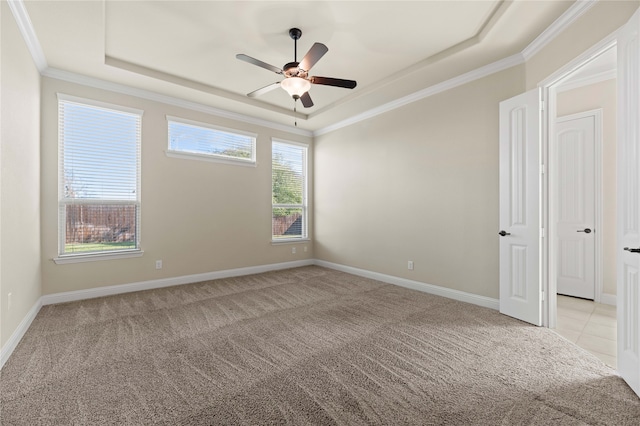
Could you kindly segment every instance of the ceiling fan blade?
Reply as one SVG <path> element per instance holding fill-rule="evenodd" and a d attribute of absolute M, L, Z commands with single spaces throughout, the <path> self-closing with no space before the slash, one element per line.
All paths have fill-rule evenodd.
<path fill-rule="evenodd" d="M 309 92 L 305 92 L 300 98 L 301 102 L 305 108 L 308 108 L 313 106 L 314 104 L 309 94 Z"/>
<path fill-rule="evenodd" d="M 320 43 L 314 43 L 314 44 L 307 53 L 299 64 L 298 67 L 308 72 L 328 50 L 328 49 L 324 44 Z"/>
<path fill-rule="evenodd" d="M 244 54 L 237 54 L 236 57 L 238 59 L 258 66 L 279 74 L 283 74 L 283 73 L 282 69 L 266 63 L 257 59 L 251 57 Z"/>
<path fill-rule="evenodd" d="M 280 87 L 280 82 L 276 82 L 256 90 L 247 94 L 248 97 L 255 97 L 263 94 L 273 90 L 279 87 Z"/>
<path fill-rule="evenodd" d="M 338 87 L 352 89 L 356 87 L 357 82 L 353 80 L 349 80 L 333 78 L 313 76 L 308 79 L 315 84 L 325 85 Z"/>

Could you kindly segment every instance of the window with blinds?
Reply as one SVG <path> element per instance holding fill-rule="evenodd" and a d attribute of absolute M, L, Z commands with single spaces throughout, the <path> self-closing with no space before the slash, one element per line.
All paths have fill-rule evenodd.
<path fill-rule="evenodd" d="M 140 182 L 141 126 L 142 111 L 59 94 L 59 256 L 70 256 L 132 251 L 139 251 L 140 207 Z"/>
<path fill-rule="evenodd" d="M 307 238 L 307 146 L 290 142 L 272 141 L 272 241 L 282 241 Z"/>
<path fill-rule="evenodd" d="M 168 116 L 168 155 L 173 156 L 218 161 L 255 165 L 255 151 L 256 135 L 239 131 L 221 128 L 207 124 L 180 118 Z"/>

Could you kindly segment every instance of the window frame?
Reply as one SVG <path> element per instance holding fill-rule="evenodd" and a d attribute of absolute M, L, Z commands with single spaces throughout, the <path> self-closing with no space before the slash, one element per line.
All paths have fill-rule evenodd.
<path fill-rule="evenodd" d="M 141 257 L 144 253 L 141 247 L 141 188 L 142 126 L 143 110 L 65 94 L 57 92 L 58 138 L 58 242 L 57 256 L 52 260 L 57 264 L 62 264 L 124 258 Z M 136 197 L 135 201 L 127 200 L 108 200 L 97 198 L 86 199 L 78 198 L 73 199 L 65 197 L 64 139 L 62 128 L 64 122 L 60 114 L 62 103 L 73 103 L 82 106 L 111 110 L 120 113 L 137 116 L 136 165 Z M 136 223 L 135 240 L 135 248 L 118 249 L 89 252 L 77 252 L 65 253 L 66 237 L 66 210 L 62 207 L 70 204 L 89 205 L 134 205 L 136 209 L 135 218 Z"/>
<path fill-rule="evenodd" d="M 166 115 L 167 129 L 167 147 L 165 154 L 169 157 L 185 159 L 205 161 L 230 164 L 253 167 L 257 166 L 256 158 L 257 134 L 250 132 L 228 128 L 212 124 L 174 116 Z M 170 123 L 173 122 L 192 126 L 223 133 L 239 136 L 248 137 L 252 139 L 251 148 L 251 158 L 234 157 L 217 154 L 197 153 L 193 152 L 176 150 L 171 148 L 170 131 Z"/>
<path fill-rule="evenodd" d="M 310 240 L 309 236 L 308 193 L 308 184 L 309 178 L 308 174 L 309 166 L 309 144 L 277 138 L 272 138 L 271 145 L 271 191 L 273 195 L 273 150 L 274 144 L 289 145 L 303 149 L 302 180 L 302 204 L 274 204 L 272 195 L 271 213 L 272 223 L 271 244 L 293 243 Z M 286 238 L 274 238 L 273 231 L 273 212 L 274 208 L 302 208 L 302 225 L 301 236 L 297 236 Z"/>

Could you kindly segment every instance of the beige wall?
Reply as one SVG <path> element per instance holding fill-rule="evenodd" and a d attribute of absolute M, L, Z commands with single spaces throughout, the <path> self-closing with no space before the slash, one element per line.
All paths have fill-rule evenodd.
<path fill-rule="evenodd" d="M 518 66 L 334 132 L 315 138 L 315 254 L 319 259 L 463 291 L 494 298 L 498 298 L 498 102 L 524 91 L 524 66 Z M 414 260 L 415 270 L 407 270 L 407 260 Z"/>
<path fill-rule="evenodd" d="M 187 275 L 313 258 L 312 246 L 307 242 L 308 252 L 303 251 L 304 244 L 271 244 L 271 137 L 311 144 L 311 138 L 231 120 L 152 101 L 43 77 L 42 98 L 42 228 L 43 294 L 47 294 Z M 57 92 L 144 110 L 142 123 L 141 230 L 141 247 L 144 251 L 144 257 L 71 264 L 55 264 L 51 259 L 57 256 L 57 175 L 58 171 L 57 138 Z M 166 115 L 174 116 L 257 133 L 257 168 L 167 157 L 164 152 L 167 145 Z M 163 269 L 155 270 L 155 261 L 162 259 Z M 297 254 L 291 254 L 292 245 L 297 247 Z"/>
<path fill-rule="evenodd" d="M 615 244 L 616 236 L 616 98 L 616 79 L 606 81 L 576 89 L 559 93 L 557 97 L 557 116 L 562 116 L 601 108 L 603 112 L 603 140 L 602 159 L 603 227 L 602 231 L 603 247 L 603 293 L 616 295 L 616 248 Z"/>
<path fill-rule="evenodd" d="M 40 77 L 6 2 L 0 2 L 1 25 L 0 118 L 0 161 L 1 165 L 0 190 L 0 347 L 3 347 L 41 295 L 40 220 L 40 111 Z M 8 296 L 11 292 L 11 308 L 8 307 Z"/>
<path fill-rule="evenodd" d="M 315 254 L 319 259 L 490 297 L 498 298 L 498 240 L 496 236 L 498 221 L 498 102 L 537 86 L 540 82 L 624 24 L 638 7 L 638 2 L 607 1 L 598 3 L 538 53 L 524 64 L 317 138 L 315 148 L 315 236 Z M 415 271 L 407 271 L 407 260 L 415 261 Z"/>

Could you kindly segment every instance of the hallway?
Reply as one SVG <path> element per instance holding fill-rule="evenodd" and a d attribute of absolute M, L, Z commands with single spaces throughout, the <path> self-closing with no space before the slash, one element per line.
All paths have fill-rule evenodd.
<path fill-rule="evenodd" d="M 567 339 L 600 358 L 604 363 L 614 368 L 617 367 L 616 357 L 617 351 L 616 340 L 617 332 L 616 307 L 587 300 L 567 296 L 557 295 L 557 326 L 555 331 Z"/>

